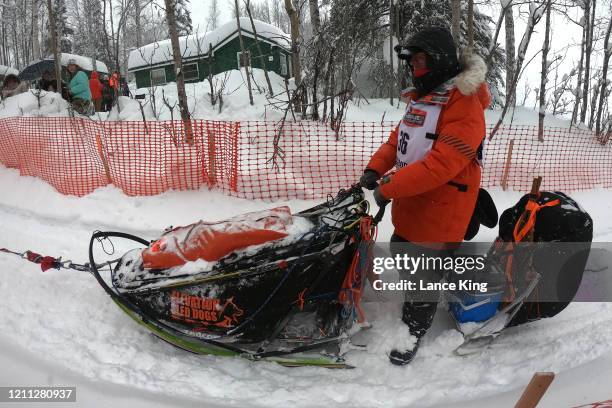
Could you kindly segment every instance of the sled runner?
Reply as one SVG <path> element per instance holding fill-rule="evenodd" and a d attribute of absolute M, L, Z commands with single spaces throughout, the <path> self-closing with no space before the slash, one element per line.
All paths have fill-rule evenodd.
<path fill-rule="evenodd" d="M 116 232 L 97 232 L 91 238 L 89 252 L 91 269 L 98 282 L 124 312 L 157 336 L 182 349 L 201 354 L 234 355 L 254 360 L 274 361 L 287 366 L 313 365 L 334 368 L 347 368 L 339 349 L 347 349 L 351 336 L 365 321 L 359 305 L 377 222 L 382 216 L 382 209 L 375 219 L 368 215 L 368 204 L 360 187 L 354 186 L 324 203 L 294 215 L 286 207 L 246 214 L 218 223 L 199 222 L 191 225 L 167 230 L 160 238 L 152 242 L 128 234 Z M 111 238 L 128 240 L 139 245 L 118 259 L 109 261 L 110 279 L 101 277 L 100 261 L 96 259 L 94 244 Z M 304 353 L 321 349 L 328 350 L 328 354 L 309 355 Z"/>
<path fill-rule="evenodd" d="M 450 312 L 457 325 L 458 330 L 464 334 L 464 342 L 455 350 L 456 354 L 465 355 L 476 352 L 499 336 L 505 328 L 556 315 L 568 305 L 578 290 L 589 254 L 593 233 L 592 219 L 576 202 L 562 192 L 539 192 L 541 177 L 534 181 L 531 193 L 526 195 L 513 207 L 506 210 L 500 217 L 499 235 L 487 254 L 486 269 L 473 279 L 489 282 L 489 291 L 478 298 L 475 293 L 446 293 Z"/>

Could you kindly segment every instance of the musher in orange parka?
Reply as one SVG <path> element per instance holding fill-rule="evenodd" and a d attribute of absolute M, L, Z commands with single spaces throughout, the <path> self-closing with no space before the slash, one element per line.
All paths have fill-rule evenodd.
<path fill-rule="evenodd" d="M 407 92 L 409 99 L 404 117 L 369 162 L 359 182 L 363 187 L 374 190 L 374 198 L 380 206 L 392 201 L 392 220 L 395 230 L 390 242 L 431 243 L 462 242 L 474 210 L 480 186 L 482 145 L 486 133 L 484 111 L 490 103 L 490 96 L 485 82 L 486 66 L 482 58 L 474 55 L 459 63 L 452 36 L 446 28 L 434 27 L 424 29 L 413 35 L 405 45 L 397 46 L 398 58 L 408 61 L 415 88 Z M 409 363 L 415 355 L 421 338 L 430 327 L 437 307 L 437 302 L 414 301 L 408 292 L 401 317 L 417 340 L 414 347 L 407 350 L 393 350 L 390 355 L 391 362 L 400 365 Z M 376 181 L 395 166 L 396 173 L 383 178 L 380 185 Z M 424 247 L 425 255 L 434 256 L 436 252 Z"/>

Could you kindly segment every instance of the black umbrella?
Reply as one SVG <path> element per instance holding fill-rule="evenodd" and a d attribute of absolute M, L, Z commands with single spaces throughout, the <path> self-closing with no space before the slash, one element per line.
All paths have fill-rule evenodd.
<path fill-rule="evenodd" d="M 25 81 L 33 81 L 38 79 L 42 77 L 43 72 L 48 71 L 52 73 L 55 71 L 54 60 L 50 59 L 46 59 L 34 63 L 28 66 L 22 70 L 19 74 L 20 80 Z"/>

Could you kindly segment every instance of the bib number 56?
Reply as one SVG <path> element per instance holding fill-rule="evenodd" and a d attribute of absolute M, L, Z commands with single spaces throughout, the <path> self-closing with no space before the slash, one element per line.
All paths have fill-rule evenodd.
<path fill-rule="evenodd" d="M 408 141 L 410 137 L 409 133 L 402 131 L 401 130 L 398 145 L 399 149 L 402 154 L 406 154 L 407 151 Z"/>

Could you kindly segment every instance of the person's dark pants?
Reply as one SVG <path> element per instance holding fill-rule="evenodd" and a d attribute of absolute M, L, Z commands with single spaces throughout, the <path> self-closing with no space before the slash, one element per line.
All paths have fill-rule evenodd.
<path fill-rule="evenodd" d="M 433 321 L 436 312 L 439 299 L 439 291 L 416 291 L 405 291 L 405 301 L 402 308 L 402 321 L 408 325 L 411 334 L 420 339 L 429 329 Z M 390 251 L 393 258 L 397 255 L 403 256 L 405 254 L 412 257 L 441 257 L 450 256 L 452 252 L 448 249 L 435 249 L 413 244 L 394 233 L 391 238 Z M 425 285 L 428 283 L 438 283 L 443 277 L 443 270 L 419 270 L 414 275 L 404 270 L 398 270 L 400 279 L 415 282 L 417 288 L 421 288 L 421 281 Z"/>

